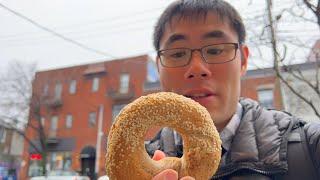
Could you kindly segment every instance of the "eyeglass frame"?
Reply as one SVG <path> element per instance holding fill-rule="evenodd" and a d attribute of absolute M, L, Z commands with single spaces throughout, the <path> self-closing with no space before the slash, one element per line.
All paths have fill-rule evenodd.
<path fill-rule="evenodd" d="M 199 51 L 203 61 L 207 63 L 208 64 L 222 64 L 230 62 L 234 60 L 236 56 L 238 48 L 239 50 L 242 43 L 238 42 L 239 43 L 227 43 L 211 44 L 204 46 L 200 48 L 195 49 L 187 48 L 178 48 L 166 49 L 158 50 L 157 52 L 157 56 L 160 60 L 161 65 L 168 68 L 177 68 L 184 67 L 189 65 L 191 61 L 193 52 L 195 51 Z M 234 57 L 230 60 L 224 62 L 218 63 L 211 63 L 207 62 L 206 58 L 203 56 L 202 49 L 213 45 L 220 45 L 222 44 L 230 44 L 234 45 L 235 49 L 234 50 Z M 182 66 L 178 66 L 172 67 L 164 65 L 161 58 L 161 52 L 169 50 L 174 50 L 176 49 L 184 49 L 191 50 L 190 59 L 189 57 L 188 63 Z"/>

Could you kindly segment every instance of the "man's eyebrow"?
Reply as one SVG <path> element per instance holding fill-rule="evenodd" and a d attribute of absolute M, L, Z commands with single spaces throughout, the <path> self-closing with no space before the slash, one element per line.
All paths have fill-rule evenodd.
<path fill-rule="evenodd" d="M 166 47 L 171 44 L 177 41 L 182 40 L 186 40 L 187 39 L 185 35 L 179 34 L 174 34 L 172 35 L 171 35 L 167 41 L 165 43 L 165 47 Z"/>
<path fill-rule="evenodd" d="M 225 33 L 219 30 L 214 30 L 216 31 L 212 31 L 208 33 L 207 33 L 204 35 L 203 35 L 202 39 L 213 38 L 224 38 L 225 37 Z"/>

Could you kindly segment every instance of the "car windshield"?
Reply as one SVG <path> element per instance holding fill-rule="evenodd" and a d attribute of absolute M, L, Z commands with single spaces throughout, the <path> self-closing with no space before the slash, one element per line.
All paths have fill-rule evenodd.
<path fill-rule="evenodd" d="M 47 174 L 50 176 L 74 176 L 79 174 L 73 171 L 61 171 L 57 170 L 59 171 L 52 171 Z"/>

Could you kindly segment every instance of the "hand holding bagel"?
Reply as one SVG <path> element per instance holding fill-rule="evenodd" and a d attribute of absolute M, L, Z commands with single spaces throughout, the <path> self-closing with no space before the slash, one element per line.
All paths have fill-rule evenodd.
<path fill-rule="evenodd" d="M 154 178 L 153 176 L 152 180 L 178 180 L 178 178 L 178 173 L 175 171 L 171 169 L 167 169 L 157 174 Z M 162 159 L 166 157 L 165 156 L 164 152 L 160 151 L 161 150 L 156 150 L 152 159 L 157 161 Z M 180 179 L 179 180 L 194 180 L 194 178 L 189 176 L 185 176 Z"/>

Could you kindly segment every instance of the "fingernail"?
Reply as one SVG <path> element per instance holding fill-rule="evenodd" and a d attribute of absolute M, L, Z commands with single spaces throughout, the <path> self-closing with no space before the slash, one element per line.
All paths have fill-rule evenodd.
<path fill-rule="evenodd" d="M 168 172 L 167 174 L 166 172 L 164 179 L 167 180 L 177 180 L 177 178 L 178 178 L 176 173 Z"/>
<path fill-rule="evenodd" d="M 186 176 L 180 179 L 181 180 L 194 180 L 196 179 L 190 176 Z"/>

